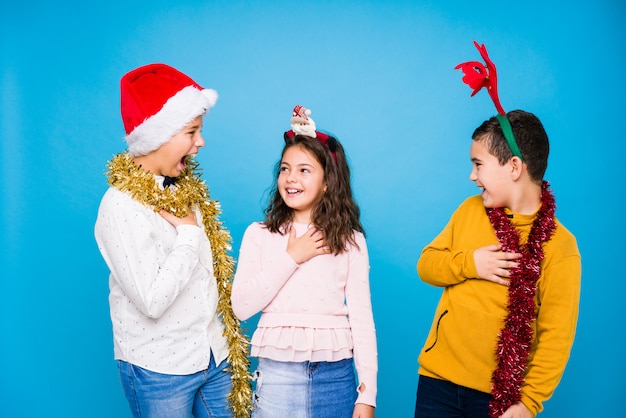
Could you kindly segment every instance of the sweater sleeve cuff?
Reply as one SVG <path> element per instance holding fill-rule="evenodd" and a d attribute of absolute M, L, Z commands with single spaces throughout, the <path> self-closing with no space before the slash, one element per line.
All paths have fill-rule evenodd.
<path fill-rule="evenodd" d="M 361 378 L 357 387 L 357 391 L 358 395 L 355 404 L 360 403 L 376 407 L 377 386 L 376 385 L 376 372 L 373 372 L 373 375 L 369 375 L 363 376 L 362 381 Z M 362 383 L 365 387 L 365 391 L 361 392 L 358 389 Z M 360 375 L 363 373 L 359 373 Z"/>
<path fill-rule="evenodd" d="M 201 238 L 202 234 L 202 229 L 197 226 L 191 225 L 180 225 L 176 227 L 177 233 L 177 237 L 175 242 L 174 247 L 181 246 L 187 246 L 191 247 L 195 249 L 199 248 Z"/>
<path fill-rule="evenodd" d="M 521 401 L 527 409 L 528 408 L 534 418 L 543 409 L 541 404 L 539 404 L 523 393 L 522 392 Z"/>
<path fill-rule="evenodd" d="M 478 278 L 478 275 L 474 257 L 474 250 L 468 250 L 465 255 L 464 266 L 464 277 L 470 279 L 474 278 Z"/>

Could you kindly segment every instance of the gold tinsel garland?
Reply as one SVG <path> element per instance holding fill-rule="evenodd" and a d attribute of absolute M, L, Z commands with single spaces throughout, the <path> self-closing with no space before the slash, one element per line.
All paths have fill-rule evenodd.
<path fill-rule="evenodd" d="M 225 326 L 224 335 L 227 339 L 229 348 L 228 360 L 232 377 L 232 390 L 228 398 L 229 403 L 235 418 L 249 417 L 252 409 L 252 395 L 249 372 L 248 342 L 241 328 L 240 322 L 233 313 L 231 303 L 232 278 L 234 271 L 234 259 L 227 253 L 231 248 L 231 237 L 219 219 L 220 209 L 218 201 L 210 200 L 209 189 L 200 178 L 198 163 L 189 157 L 186 168 L 177 179 L 176 187 L 162 189 L 155 180 L 153 175 L 137 166 L 128 154 L 124 153 L 115 156 L 107 165 L 108 170 L 107 175 L 109 184 L 123 192 L 129 193 L 133 198 L 157 212 L 163 209 L 179 217 L 185 217 L 191 208 L 198 208 L 202 215 L 203 225 L 212 249 L 214 272 L 216 278 L 219 296 L 217 310 Z"/>

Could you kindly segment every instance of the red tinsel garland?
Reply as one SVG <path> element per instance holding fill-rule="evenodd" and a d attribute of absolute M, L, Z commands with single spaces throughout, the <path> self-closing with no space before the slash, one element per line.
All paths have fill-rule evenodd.
<path fill-rule="evenodd" d="M 502 208 L 494 209 L 487 209 L 488 216 L 498 239 L 502 245 L 502 250 L 506 252 L 516 252 L 522 254 L 522 258 L 518 260 L 519 267 L 511 270 L 509 290 L 508 313 L 503 327 L 499 334 L 496 353 L 497 367 L 492 376 L 492 386 L 491 393 L 493 398 L 489 405 L 491 418 L 499 418 L 509 407 L 521 401 L 521 388 L 533 339 L 532 323 L 535 319 L 535 302 L 536 284 L 541 274 L 540 264 L 544 257 L 542 244 L 550 239 L 556 228 L 555 217 L 555 201 L 548 182 L 544 181 L 542 185 L 541 200 L 541 207 L 534 221 L 526 244 L 520 248 L 519 234 Z"/>

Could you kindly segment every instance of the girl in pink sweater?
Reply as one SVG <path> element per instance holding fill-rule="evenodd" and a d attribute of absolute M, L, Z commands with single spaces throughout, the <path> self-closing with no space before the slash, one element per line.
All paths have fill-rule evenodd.
<path fill-rule="evenodd" d="M 309 109 L 296 105 L 291 121 L 292 129 L 284 134 L 285 144 L 277 170 L 275 182 L 263 223 L 254 223 L 247 228 L 242 242 L 232 292 L 232 303 L 235 314 L 243 321 L 262 311 L 252 339 L 252 355 L 258 358 L 253 417 L 291 418 L 326 417 L 373 417 L 377 390 L 377 349 L 369 286 L 369 259 L 359 209 L 352 196 L 350 173 L 343 147 L 334 137 L 316 131 Z"/>

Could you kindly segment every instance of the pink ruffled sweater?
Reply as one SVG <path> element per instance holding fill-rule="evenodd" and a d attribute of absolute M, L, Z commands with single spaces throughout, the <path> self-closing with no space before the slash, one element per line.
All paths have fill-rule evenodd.
<path fill-rule="evenodd" d="M 363 384 L 366 389 L 358 394 L 357 402 L 376 406 L 377 380 L 377 348 L 369 285 L 369 260 L 365 238 L 361 233 L 355 232 L 357 247 L 351 246 L 343 254 L 317 256 L 299 265 L 295 263 L 286 251 L 289 236 L 270 232 L 260 223 L 253 223 L 247 228 L 242 241 L 232 292 L 232 306 L 235 313 L 242 321 L 262 311 L 257 328 L 252 338 L 252 356 L 287 362 L 320 361 L 335 361 L 354 357 L 359 385 Z M 307 229 L 306 224 L 294 224 L 297 236 L 304 234 Z"/>

